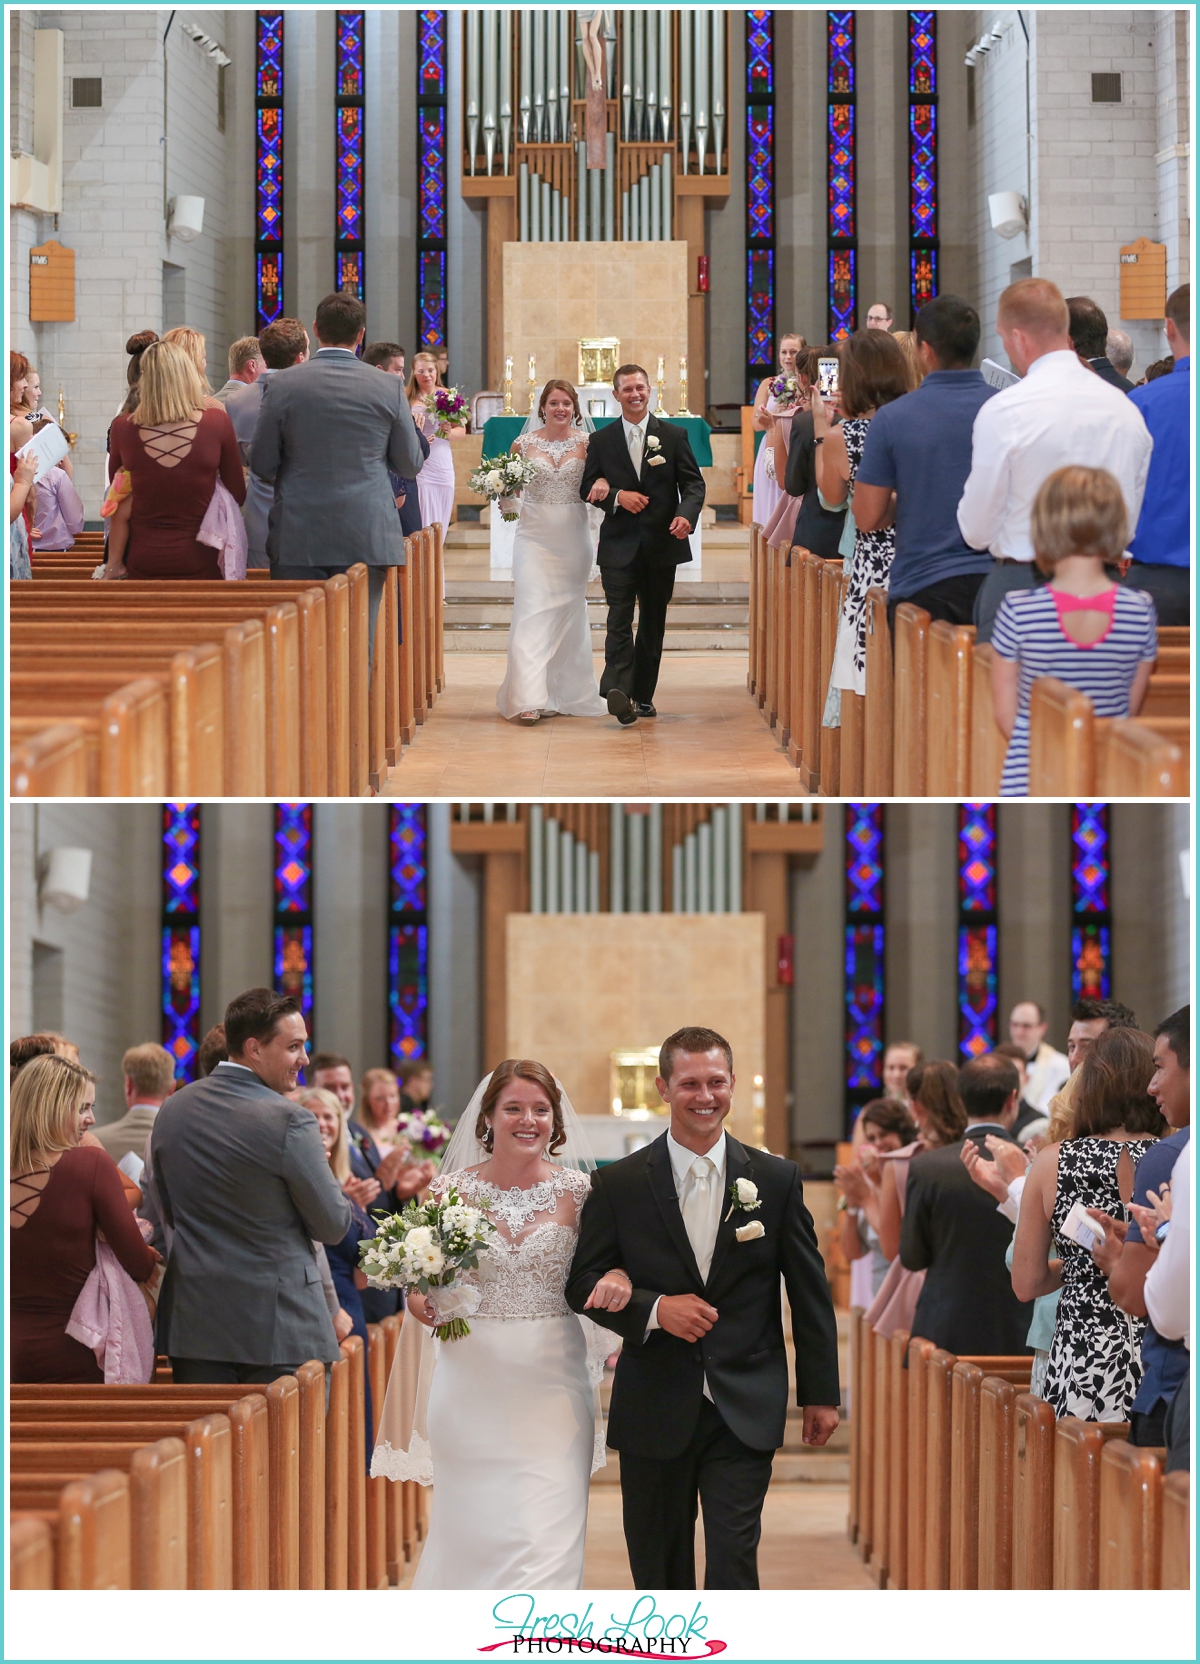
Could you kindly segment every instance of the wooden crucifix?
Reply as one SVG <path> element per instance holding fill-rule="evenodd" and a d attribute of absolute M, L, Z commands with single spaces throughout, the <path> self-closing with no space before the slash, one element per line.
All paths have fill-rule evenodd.
<path fill-rule="evenodd" d="M 606 166 L 607 89 L 606 36 L 610 14 L 601 7 L 577 12 L 581 25 L 582 47 L 587 73 L 585 119 L 587 169 L 602 169 Z"/>

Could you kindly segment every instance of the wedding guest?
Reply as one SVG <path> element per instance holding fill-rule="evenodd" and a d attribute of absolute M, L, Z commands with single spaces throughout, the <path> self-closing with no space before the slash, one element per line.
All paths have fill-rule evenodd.
<path fill-rule="evenodd" d="M 1016 1003 L 1011 1010 L 1008 1026 L 1010 1041 L 1022 1049 L 1026 1060 L 1026 1083 L 1024 1095 L 1030 1104 L 1042 1114 L 1047 1112 L 1050 1100 L 1061 1087 L 1071 1072 L 1072 1065 L 1067 1056 L 1055 1049 L 1046 1039 L 1049 1027 L 1046 1012 L 1038 1001 L 1024 1000 Z"/>
<path fill-rule="evenodd" d="M 869 307 L 866 318 L 866 326 L 868 330 L 891 332 L 893 323 L 893 315 L 889 304 L 884 302 L 875 302 Z"/>
<path fill-rule="evenodd" d="M 1190 284 L 1184 284 L 1169 296 L 1166 303 L 1165 332 L 1171 352 L 1170 373 L 1130 393 L 1130 402 L 1140 411 L 1153 442 L 1143 503 L 1129 551 L 1132 561 L 1122 581 L 1131 588 L 1147 591 L 1154 601 L 1159 625 L 1175 626 L 1190 623 L 1191 542 L 1190 537 L 1190 493 L 1192 468 L 1190 346 Z"/>
<path fill-rule="evenodd" d="M 400 1081 L 392 1070 L 384 1068 L 374 1068 L 366 1071 L 360 1083 L 362 1123 L 380 1150 L 390 1150 L 399 1140 L 397 1125 L 401 1109 Z"/>
<path fill-rule="evenodd" d="M 753 478 L 752 516 L 754 523 L 765 528 L 778 506 L 783 494 L 779 482 L 784 476 L 778 472 L 778 460 L 774 443 L 774 417 L 783 411 L 789 411 L 796 402 L 795 394 L 782 387 L 778 395 L 772 390 L 776 378 L 782 383 L 795 376 L 797 356 L 805 347 L 804 338 L 794 333 L 781 335 L 778 344 L 779 378 L 767 376 L 760 382 L 755 395 L 752 420 L 754 429 L 763 435 L 756 453 Z"/>
<path fill-rule="evenodd" d="M 225 1039 L 224 1024 L 213 1025 L 205 1035 L 198 1048 L 196 1058 L 196 1078 L 204 1078 L 212 1073 L 217 1064 L 228 1059 L 228 1052 Z"/>
<path fill-rule="evenodd" d="M 1027 1056 L 1024 1047 L 1012 1041 L 1006 1041 L 994 1047 L 996 1055 L 1006 1057 L 1013 1063 L 1017 1070 L 1019 1079 L 1019 1099 L 1017 1116 L 1011 1129 L 1012 1137 L 1022 1146 L 1030 1129 L 1045 1130 L 1040 1124 L 1047 1119 L 1044 1112 L 1028 1101 L 1029 1079 Z"/>
<path fill-rule="evenodd" d="M 251 448 L 266 387 L 272 376 L 309 359 L 309 336 L 303 325 L 295 318 L 280 318 L 266 328 L 257 341 L 264 365 L 252 383 L 229 388 L 225 403 L 237 437 L 244 465 L 249 469 Z M 247 569 L 266 570 L 270 564 L 267 549 L 269 514 L 275 499 L 275 486 L 249 470 L 243 516 L 247 537 Z"/>
<path fill-rule="evenodd" d="M 1080 1068 L 1071 1136 L 1064 1142 L 1048 1144 L 1033 1160 L 1022 1196 L 1013 1260 L 1012 1285 L 1018 1299 L 1027 1300 L 1062 1288 L 1043 1394 L 1058 1416 L 1073 1416 L 1086 1421 L 1127 1420 L 1140 1378 L 1141 1322 L 1129 1318 L 1112 1302 L 1106 1279 L 1091 1252 L 1067 1231 L 1067 1218 L 1076 1200 L 1083 1209 L 1098 1209 L 1125 1224 L 1137 1163 L 1164 1129 L 1162 1117 L 1146 1091 L 1155 1066 L 1151 1038 L 1140 1031 L 1122 1028 L 1105 1031 L 1094 1041 Z M 1052 1246 L 1061 1251 L 1061 1272 L 1057 1274 L 1048 1267 Z"/>
<path fill-rule="evenodd" d="M 1067 1061 L 1070 1071 L 1077 1070 L 1095 1039 L 1109 1028 L 1138 1028 L 1137 1017 L 1130 1008 L 1117 1001 L 1103 1000 L 1085 996 L 1076 1002 L 1071 1013 L 1072 1020 L 1068 1035 Z"/>
<path fill-rule="evenodd" d="M 902 1149 L 917 1140 L 917 1130 L 906 1104 L 882 1097 L 865 1105 L 857 1120 L 863 1131 L 863 1143 L 857 1147 L 858 1162 L 848 1167 L 839 1164 L 834 1170 L 834 1179 L 841 1193 L 837 1204 L 842 1220 L 838 1243 L 851 1265 L 850 1307 L 869 1307 L 878 1293 L 892 1261 L 881 1250 L 878 1232 L 878 1193 L 882 1178 L 882 1167 L 877 1157 Z"/>
<path fill-rule="evenodd" d="M 206 402 L 211 402 L 214 396 L 208 382 L 207 373 L 207 350 L 206 339 L 203 333 L 188 326 L 179 326 L 166 332 L 160 339 L 176 346 L 190 358 L 197 372 L 204 390 Z"/>
<path fill-rule="evenodd" d="M 969 1139 L 984 1153 L 989 1135 L 1011 1145 L 1011 1126 L 1018 1110 L 1019 1078 L 1012 1062 L 993 1053 L 970 1060 L 958 1071 L 958 1089 L 967 1120 L 960 1141 L 915 1157 L 910 1168 L 907 1200 L 899 1253 L 906 1269 L 927 1272 L 913 1317 L 912 1332 L 955 1354 L 1014 1355 L 1025 1350 L 1031 1312 L 1026 1299 L 1018 1299 L 1004 1258 L 1013 1233 L 990 1199 L 972 1180 L 962 1158 L 962 1144 Z"/>
<path fill-rule="evenodd" d="M 130 1152 L 141 1157 L 159 1109 L 175 1088 L 175 1063 L 170 1053 L 158 1043 L 147 1043 L 127 1049 L 121 1061 L 127 1112 L 120 1119 L 97 1129 L 95 1138 L 117 1163 Z"/>
<path fill-rule="evenodd" d="M 1172 1171 L 1169 1195 L 1170 1217 L 1159 1252 L 1145 1279 L 1146 1310 L 1158 1334 L 1166 1341 L 1181 1341 L 1188 1352 L 1188 1371 L 1174 1395 L 1165 1418 L 1164 1431 L 1167 1453 L 1165 1472 L 1190 1471 L 1190 1339 L 1194 1298 L 1191 1283 L 1193 1223 L 1191 1172 L 1189 1155 L 1181 1152 Z M 1162 1225 L 1147 1240 L 1156 1240 Z"/>
<path fill-rule="evenodd" d="M 454 511 L 455 481 L 452 443 L 466 438 L 466 428 L 452 425 L 442 432 L 436 415 L 427 408 L 425 401 L 440 385 L 437 359 L 431 353 L 419 352 L 414 357 L 412 374 L 408 388 L 408 400 L 416 428 L 429 441 L 429 455 L 423 466 L 416 471 L 423 526 L 441 525 L 444 532 L 449 528 Z"/>
<path fill-rule="evenodd" d="M 142 356 L 147 348 L 159 340 L 158 334 L 151 329 L 133 333 L 128 339 L 124 347 L 129 359 L 127 366 L 127 390 L 123 402 L 118 408 L 117 414 L 129 415 L 137 406 Z"/>
<path fill-rule="evenodd" d="M 428 1058 L 413 1058 L 399 1064 L 398 1074 L 401 1087 L 401 1111 L 406 1114 L 418 1110 L 427 1110 L 430 1106 L 433 1089 L 433 1068 Z"/>
<path fill-rule="evenodd" d="M 67 470 L 60 464 L 45 471 L 37 483 L 36 502 L 31 546 L 38 551 L 65 551 L 74 547 L 75 539 L 84 528 L 85 513 L 83 503 Z"/>
<path fill-rule="evenodd" d="M 13 1075 L 36 1057 L 46 1055 L 60 1056 L 77 1065 L 81 1062 L 76 1044 L 55 1031 L 40 1031 L 32 1035 L 21 1037 L 10 1042 L 10 1081 Z"/>
<path fill-rule="evenodd" d="M 228 379 L 213 396 L 221 403 L 225 405 L 230 393 L 240 387 L 253 385 L 265 366 L 258 337 L 243 337 L 233 342 L 228 351 Z"/>
<path fill-rule="evenodd" d="M 1128 379 L 1134 362 L 1134 352 L 1132 340 L 1126 332 L 1110 327 L 1106 339 L 1105 353 L 1110 363 L 1120 376 Z"/>
<path fill-rule="evenodd" d="M 774 485 L 776 493 L 773 506 L 766 520 L 761 521 L 764 539 L 772 546 L 790 549 L 797 540 L 796 528 L 802 505 L 802 498 L 789 492 L 786 487 L 788 462 L 796 420 L 801 421 L 801 435 L 811 437 L 812 419 L 808 405 L 813 379 L 812 356 L 802 346 L 795 355 L 790 379 L 796 383 L 794 391 L 786 391 L 777 399 L 772 395 L 776 408 L 764 414 L 768 425 L 758 455 L 771 448 L 770 473 L 765 484 Z M 784 481 L 784 488 L 779 490 L 778 481 Z"/>
<path fill-rule="evenodd" d="M 139 1284 L 150 1278 L 159 1257 L 142 1238 L 112 1160 L 101 1148 L 80 1146 L 94 1100 L 94 1077 L 77 1065 L 57 1056 L 42 1056 L 26 1064 L 13 1084 L 10 1102 L 10 1369 L 13 1382 L 103 1382 L 104 1375 L 91 1349 L 67 1335 L 66 1326 L 85 1282 L 95 1266 L 97 1236 L 100 1231 L 125 1272 Z"/>
<path fill-rule="evenodd" d="M 838 559 L 839 545 L 847 514 L 847 505 L 831 509 L 822 505 L 816 481 L 817 446 L 813 414 L 808 401 L 803 401 L 791 417 L 786 448 L 786 463 L 783 475 L 785 493 L 800 502 L 791 537 L 791 547 L 807 550 L 824 559 Z M 797 356 L 797 372 L 801 379 L 803 393 L 811 395 L 811 388 L 817 384 L 819 359 L 836 357 L 837 348 L 831 344 L 818 348 L 811 348 Z M 827 402 L 832 419 L 840 419 L 840 407 L 836 395 Z"/>
<path fill-rule="evenodd" d="M 1094 300 L 1083 295 L 1067 298 L 1070 340 L 1080 360 L 1102 379 L 1126 395 L 1132 391 L 1133 385 L 1124 374 L 1119 371 L 1107 355 L 1107 346 L 1110 335 L 1106 315 Z"/>
<path fill-rule="evenodd" d="M 32 435 L 31 426 L 26 420 L 10 421 L 10 449 L 9 453 L 10 481 L 9 517 L 10 577 L 19 580 L 31 579 L 31 534 L 36 503 L 36 460 L 31 454 L 21 458 L 16 453 L 27 444 Z"/>
<path fill-rule="evenodd" d="M 1028 796 L 1030 695 L 1035 679 L 1054 676 L 1090 696 L 1097 718 L 1135 717 L 1142 705 L 1158 649 L 1156 614 L 1149 594 L 1120 587 L 1106 571 L 1122 561 L 1128 526 L 1118 480 L 1102 469 L 1071 466 L 1050 475 L 1038 492 L 1030 522 L 1038 567 L 1049 580 L 1044 586 L 1004 594 L 993 627 L 992 694 L 996 723 L 1009 739 L 1001 785 L 1001 796 Z"/>
<path fill-rule="evenodd" d="M 419 490 L 416 478 L 404 478 L 389 470 L 389 475 L 400 519 L 402 536 L 413 536 L 423 528 Z M 397 377 L 403 382 L 405 374 L 405 353 L 402 346 L 388 342 L 376 342 L 366 347 L 363 353 L 363 362 Z M 430 443 L 419 426 L 416 435 L 423 459 L 427 460 L 430 453 Z"/>
<path fill-rule="evenodd" d="M 890 1043 L 885 1049 L 882 1070 L 882 1079 L 886 1097 L 910 1107 L 908 1087 L 908 1076 L 915 1067 L 924 1061 L 922 1049 L 913 1042 L 906 1040 L 898 1040 Z"/>
<path fill-rule="evenodd" d="M 1042 485 L 1053 472 L 1071 464 L 1106 469 L 1119 483 L 1129 526 L 1136 524 L 1144 493 L 1152 443 L 1144 422 L 1129 400 L 1081 364 L 1070 343 L 1068 307 L 1056 286 L 1043 278 L 1028 278 L 1008 286 L 998 299 L 996 327 L 1013 368 L 1022 379 L 986 401 L 977 414 L 972 432 L 972 465 L 956 515 L 967 546 L 990 551 L 996 563 L 979 592 L 976 605 L 977 645 L 990 641 L 999 605 L 1008 591 L 1035 587 L 1042 579 L 1035 562 L 1031 525 L 1032 507 Z"/>
<path fill-rule="evenodd" d="M 118 415 L 110 429 L 110 462 L 113 469 L 126 469 L 131 479 L 127 549 L 115 545 L 112 531 L 104 577 L 220 579 L 217 551 L 195 537 L 210 506 L 218 478 L 239 505 L 245 500 L 245 478 L 233 428 L 225 409 L 210 403 L 192 358 L 178 346 L 165 339 L 146 348 L 142 354 L 137 407 L 131 416 Z"/>

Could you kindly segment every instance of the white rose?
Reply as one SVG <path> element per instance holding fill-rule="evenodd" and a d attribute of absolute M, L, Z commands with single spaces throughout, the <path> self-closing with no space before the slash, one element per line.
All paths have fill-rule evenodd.
<path fill-rule="evenodd" d="M 736 1229 L 735 1235 L 739 1242 L 755 1241 L 765 1235 L 765 1228 L 760 1221 L 752 1221 L 747 1224 Z"/>
<path fill-rule="evenodd" d="M 418 1250 L 431 1244 L 433 1236 L 432 1228 L 428 1226 L 417 1226 L 408 1231 L 405 1241 L 406 1248 L 411 1251 Z"/>
<path fill-rule="evenodd" d="M 759 1205 L 757 1188 L 754 1183 L 746 1179 L 736 1179 L 735 1187 L 738 1204 L 744 1210 L 752 1210 Z"/>
<path fill-rule="evenodd" d="M 500 490 L 504 483 L 504 477 L 501 470 L 493 469 L 488 471 L 485 477 L 485 484 L 492 490 Z"/>
<path fill-rule="evenodd" d="M 648 436 L 646 443 L 648 450 L 656 450 L 660 448 L 660 439 L 655 435 L 652 434 Z"/>
<path fill-rule="evenodd" d="M 430 1277 L 438 1275 L 443 1270 L 445 1263 L 445 1256 L 439 1247 L 432 1245 L 420 1254 L 419 1261 L 423 1274 Z"/>

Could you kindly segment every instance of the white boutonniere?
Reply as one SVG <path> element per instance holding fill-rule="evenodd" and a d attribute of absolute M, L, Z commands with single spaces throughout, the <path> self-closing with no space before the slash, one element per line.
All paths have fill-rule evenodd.
<path fill-rule="evenodd" d="M 657 453 L 661 448 L 661 441 L 657 435 L 652 434 L 647 437 L 646 444 L 647 455 L 646 459 L 647 465 L 654 466 L 663 465 L 666 459 Z"/>
<path fill-rule="evenodd" d="M 725 1219 L 729 1219 L 735 1211 L 754 1212 L 761 1206 L 756 1185 L 748 1179 L 739 1178 L 730 1185 L 731 1205 Z M 739 1240 L 749 1240 L 765 1233 L 760 1224 L 750 1238 L 742 1237 L 739 1231 Z"/>

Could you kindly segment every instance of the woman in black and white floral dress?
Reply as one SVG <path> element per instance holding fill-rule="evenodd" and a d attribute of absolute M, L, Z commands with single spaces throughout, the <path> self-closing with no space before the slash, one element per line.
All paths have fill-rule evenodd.
<path fill-rule="evenodd" d="M 839 389 L 837 403 L 843 418 L 839 427 L 831 427 L 829 410 L 817 390 L 811 396 L 817 446 L 816 477 L 822 507 L 835 508 L 853 498 L 854 481 L 862 459 L 868 429 L 874 412 L 914 388 L 913 371 L 902 348 L 886 331 L 863 330 L 842 343 L 839 352 Z M 844 569 L 850 580 L 841 611 L 823 726 L 840 726 L 840 692 L 865 693 L 865 596 L 870 587 L 887 588 L 895 547 L 894 527 L 868 532 L 856 532 L 852 512 L 847 515 L 842 542 Z"/>
<path fill-rule="evenodd" d="M 1098 1422 L 1126 1421 L 1140 1380 L 1143 1319 L 1132 1318 L 1116 1306 L 1091 1252 L 1063 1233 L 1074 1203 L 1126 1222 L 1136 1164 L 1166 1127 L 1146 1089 L 1154 1071 L 1152 1038 L 1136 1029 L 1109 1029 L 1094 1041 L 1081 1067 L 1072 1137 L 1042 1150 L 1032 1165 L 1022 1198 L 1013 1261 L 1013 1287 L 1019 1299 L 1026 1300 L 1061 1289 L 1043 1395 L 1057 1415 Z M 1052 1247 L 1061 1257 L 1061 1271 L 1046 1267 Z"/>

